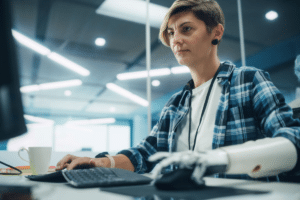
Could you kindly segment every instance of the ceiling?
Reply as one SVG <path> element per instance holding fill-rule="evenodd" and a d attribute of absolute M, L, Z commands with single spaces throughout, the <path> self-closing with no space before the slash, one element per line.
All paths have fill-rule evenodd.
<path fill-rule="evenodd" d="M 84 118 L 107 117 L 114 116 L 121 119 L 130 118 L 143 107 L 105 88 L 106 83 L 114 83 L 147 100 L 146 79 L 142 79 L 122 81 L 116 79 L 116 74 L 124 72 L 146 70 L 145 57 L 145 25 L 96 14 L 95 11 L 105 0 L 13 0 L 13 28 L 19 32 L 39 42 L 54 51 L 89 70 L 91 74 L 86 77 L 81 76 L 38 54 L 19 44 L 17 45 L 20 68 L 21 86 L 74 79 L 80 79 L 83 83 L 80 87 L 67 88 L 72 91 L 72 95 L 68 97 L 63 94 L 66 89 L 49 90 L 30 93 L 23 93 L 23 102 L 26 113 L 37 116 L 45 116 L 49 118 L 63 117 Z M 286 41 L 300 34 L 299 0 L 248 0 L 242 2 L 244 31 L 246 51 L 246 58 L 255 55 L 275 45 Z M 221 61 L 229 60 L 235 63 L 240 61 L 240 50 L 237 5 L 237 0 L 219 0 L 218 2 L 224 11 L 226 22 L 224 36 L 218 52 Z M 179 66 L 170 49 L 162 45 L 158 39 L 158 28 L 151 28 L 151 68 L 158 68 Z M 157 78 L 162 84 L 158 87 L 152 87 L 152 100 L 156 101 L 165 95 L 178 90 L 191 78 L 189 74 L 171 75 Z M 299 86 L 297 79 L 293 74 L 293 60 L 279 62 L 269 70 L 279 81 L 277 87 L 288 88 Z M 274 10 L 278 12 L 279 18 L 271 22 L 266 20 L 264 16 L 268 10 Z M 174 0 L 151 0 L 152 3 L 168 7 L 172 4 Z M 106 38 L 106 45 L 102 47 L 95 46 L 94 40 L 98 37 Z M 282 73 L 289 81 L 282 81 Z M 111 112 L 111 107 L 115 107 L 115 112 Z M 287 70 L 283 72 L 282 67 Z"/>

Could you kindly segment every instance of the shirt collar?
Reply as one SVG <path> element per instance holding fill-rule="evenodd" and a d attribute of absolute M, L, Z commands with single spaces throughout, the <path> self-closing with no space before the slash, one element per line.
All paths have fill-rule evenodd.
<path fill-rule="evenodd" d="M 222 85 L 224 85 L 228 80 L 231 75 L 236 67 L 233 63 L 226 61 L 224 63 L 223 61 L 220 65 L 221 68 L 217 76 L 217 81 Z M 190 90 L 194 89 L 194 83 L 192 78 L 186 85 L 185 84 L 184 90 Z"/>

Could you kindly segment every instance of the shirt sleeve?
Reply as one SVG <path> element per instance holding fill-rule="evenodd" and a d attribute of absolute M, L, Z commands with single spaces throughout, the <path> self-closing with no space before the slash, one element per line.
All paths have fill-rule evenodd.
<path fill-rule="evenodd" d="M 271 80 L 269 74 L 266 72 L 260 70 L 255 73 L 253 80 L 252 100 L 253 102 L 254 112 L 260 125 L 261 130 L 263 130 L 267 137 L 284 137 L 290 140 L 295 146 L 297 150 L 297 154 L 298 158 L 296 166 L 289 174 L 296 174 L 300 173 L 300 119 L 293 119 L 293 112 L 290 106 L 286 104 L 284 97 L 281 92 L 277 89 Z"/>
<path fill-rule="evenodd" d="M 133 165 L 136 173 L 146 173 L 151 171 L 154 167 L 156 163 L 149 162 L 148 159 L 149 157 L 157 152 L 157 140 L 158 122 L 153 128 L 150 135 L 145 138 L 140 144 L 135 147 L 120 151 L 118 154 L 122 154 L 128 157 Z"/>
<path fill-rule="evenodd" d="M 118 154 L 122 154 L 128 157 L 133 165 L 136 173 L 147 173 L 151 171 L 155 166 L 158 162 L 149 162 L 148 159 L 149 157 L 159 151 L 167 151 L 168 141 L 167 139 L 168 135 L 168 121 L 170 120 L 167 113 L 170 105 L 174 102 L 176 98 L 180 98 L 180 91 L 171 97 L 164 107 L 161 113 L 159 121 L 152 129 L 150 135 L 145 138 L 140 144 L 134 147 L 118 152 Z M 158 137 L 160 137 L 160 141 L 158 141 Z M 165 128 L 167 130 L 161 130 Z M 158 143 L 161 145 L 158 147 Z"/>

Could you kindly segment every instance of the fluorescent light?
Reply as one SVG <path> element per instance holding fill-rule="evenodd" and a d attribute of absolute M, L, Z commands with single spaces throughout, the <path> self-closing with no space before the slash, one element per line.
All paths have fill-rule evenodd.
<path fill-rule="evenodd" d="M 21 92 L 25 93 L 37 91 L 44 90 L 56 89 L 61 88 L 77 86 L 82 85 L 82 81 L 78 79 L 74 79 L 76 80 L 63 81 L 57 82 L 47 83 L 36 85 L 24 86 L 20 88 Z"/>
<path fill-rule="evenodd" d="M 190 73 L 190 71 L 188 67 L 186 66 L 177 66 L 179 67 L 175 67 L 171 68 L 171 72 L 174 74 L 189 73 Z"/>
<path fill-rule="evenodd" d="M 39 87 L 39 85 L 32 85 L 28 86 L 24 86 L 20 88 L 20 90 L 22 93 L 26 93 L 38 91 L 40 90 Z"/>
<path fill-rule="evenodd" d="M 106 87 L 111 90 L 131 100 L 145 107 L 147 107 L 149 105 L 148 101 L 147 101 L 144 99 L 124 89 L 112 83 L 108 83 L 107 85 L 106 83 Z"/>
<path fill-rule="evenodd" d="M 22 44 L 38 53 L 43 54 L 41 55 L 46 55 L 50 53 L 51 52 L 50 49 L 49 49 L 42 45 L 29 38 L 18 32 L 14 30 L 12 30 L 12 34 L 17 41 Z"/>
<path fill-rule="evenodd" d="M 135 79 L 142 78 L 146 78 L 148 75 L 147 71 L 137 71 L 139 72 L 134 72 L 122 73 L 117 75 L 117 79 L 122 80 Z M 163 76 L 170 75 L 171 73 L 170 69 L 166 68 L 164 68 L 160 69 L 150 70 L 150 76 L 152 77 Z"/>
<path fill-rule="evenodd" d="M 266 13 L 265 17 L 269 20 L 271 21 L 276 19 L 277 17 L 278 19 L 278 13 L 274 11 L 268 11 L 270 12 Z"/>
<path fill-rule="evenodd" d="M 101 5 L 96 11 L 97 14 L 101 14 L 107 16 L 139 23 L 144 24 L 146 23 L 146 13 L 147 3 L 146 1 L 138 0 L 105 0 Z M 165 16 L 168 11 L 168 8 L 156 4 L 150 3 L 149 6 L 149 17 L 150 25 L 154 27 L 159 28 L 162 23 Z"/>
<path fill-rule="evenodd" d="M 158 80 L 153 80 L 152 82 L 152 86 L 157 87 L 160 85 L 160 81 Z"/>
<path fill-rule="evenodd" d="M 54 61 L 71 70 L 74 71 L 83 76 L 87 76 L 90 75 L 90 71 L 75 63 L 60 55 L 54 52 L 53 52 L 46 56 L 50 59 Z"/>
<path fill-rule="evenodd" d="M 54 52 L 51 52 L 50 49 L 49 49 L 42 45 L 29 38 L 18 32 L 14 30 L 12 30 L 12 34 L 16 40 L 20 43 L 42 55 L 44 55 L 48 57 L 48 58 L 77 73 L 83 76 L 86 76 L 90 75 L 90 71 L 77 64 L 58 54 Z"/>
<path fill-rule="evenodd" d="M 28 115 L 24 115 L 24 117 L 25 119 L 33 122 L 42 123 L 50 124 L 54 124 L 54 121 L 52 120 L 42 118 Z"/>
<path fill-rule="evenodd" d="M 98 38 L 95 40 L 95 44 L 98 46 L 104 46 L 106 44 L 106 40 L 103 38 Z"/>
<path fill-rule="evenodd" d="M 104 124 L 115 123 L 115 118 L 103 118 L 99 119 L 95 119 L 87 120 L 82 120 L 70 121 L 65 124 L 67 125 L 87 125 L 100 124 Z"/>

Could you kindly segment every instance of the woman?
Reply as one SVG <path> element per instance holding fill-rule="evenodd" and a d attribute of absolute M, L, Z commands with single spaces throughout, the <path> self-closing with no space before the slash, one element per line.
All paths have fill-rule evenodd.
<path fill-rule="evenodd" d="M 300 148 L 300 121 L 292 118 L 292 110 L 285 103 L 282 95 L 271 82 L 267 73 L 255 68 L 245 67 L 238 68 L 227 62 L 221 63 L 217 55 L 217 49 L 223 35 L 225 23 L 223 12 L 217 2 L 213 0 L 177 0 L 171 7 L 162 24 L 159 37 L 164 44 L 170 47 L 179 63 L 189 67 L 192 78 L 181 92 L 174 94 L 162 110 L 160 120 L 154 127 L 150 135 L 136 147 L 121 151 L 117 155 L 92 159 L 88 158 L 81 158 L 70 155 L 65 156 L 58 164 L 57 171 L 64 168 L 71 169 L 80 164 L 90 164 L 94 166 L 114 167 L 122 168 L 140 173 L 149 172 L 154 168 L 157 162 L 148 162 L 149 157 L 158 152 L 185 152 L 189 150 L 200 152 L 207 151 L 218 152 L 219 148 L 226 152 L 227 166 L 226 172 L 242 174 L 247 173 L 256 177 L 275 175 L 281 172 L 288 171 L 292 173 L 299 171 L 299 164 L 297 154 Z M 260 170 L 258 163 L 265 160 L 266 157 L 285 164 L 277 169 L 276 173 L 271 174 Z M 246 152 L 251 152 L 246 159 L 239 160 L 231 153 L 244 152 L 244 146 L 250 147 Z M 267 153 L 262 156 L 256 156 L 257 150 Z M 269 153 L 275 150 L 284 149 L 274 155 Z M 277 159 L 281 155 L 286 155 L 287 159 Z M 242 163 L 243 170 L 234 167 Z M 273 138 L 266 140 L 259 140 L 266 137 Z M 257 140 L 255 143 L 243 143 Z M 253 175 L 257 170 L 262 172 Z M 172 166 L 166 169 L 172 170 Z M 226 147 L 232 145 L 237 146 Z"/>

